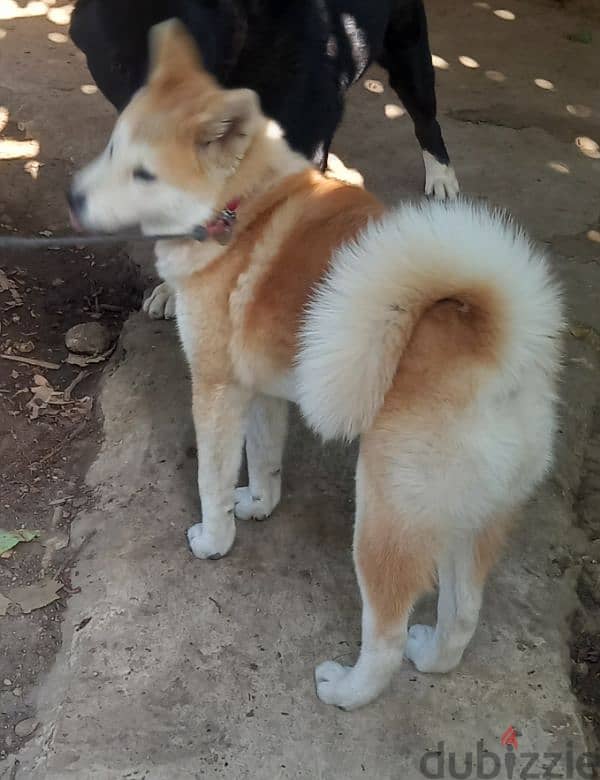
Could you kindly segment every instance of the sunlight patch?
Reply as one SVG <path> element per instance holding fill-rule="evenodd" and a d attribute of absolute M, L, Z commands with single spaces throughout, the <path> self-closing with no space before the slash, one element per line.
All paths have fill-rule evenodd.
<path fill-rule="evenodd" d="M 21 6 L 16 0 L 0 0 L 0 19 L 5 20 L 36 16 L 42 16 L 47 14 L 48 10 L 48 5 L 40 0 L 31 0 L 25 6 Z"/>
<path fill-rule="evenodd" d="M 70 4 L 59 7 L 51 8 L 47 13 L 47 18 L 56 25 L 69 25 L 74 6 Z"/>
<path fill-rule="evenodd" d="M 465 55 L 461 55 L 458 59 L 461 64 L 465 67 L 471 69 L 475 69 L 480 67 L 479 62 L 471 57 Z"/>
<path fill-rule="evenodd" d="M 509 20 L 511 21 L 516 19 L 516 15 L 513 12 L 506 9 L 498 9 L 493 12 L 498 18 L 505 20 Z"/>
<path fill-rule="evenodd" d="M 396 104 L 385 104 L 384 109 L 385 116 L 389 119 L 396 119 L 402 116 L 406 113 L 405 109 L 400 106 Z"/>
<path fill-rule="evenodd" d="M 584 136 L 580 136 L 575 139 L 575 143 L 579 150 L 586 156 L 592 159 L 600 159 L 600 147 L 598 143 L 591 138 Z"/>
<path fill-rule="evenodd" d="M 569 174 L 570 170 L 568 166 L 564 163 L 555 161 L 548 162 L 548 167 L 554 171 L 561 174 Z"/>
<path fill-rule="evenodd" d="M 450 67 L 449 63 L 443 58 L 437 55 L 433 54 L 432 57 L 432 63 L 434 67 L 443 70 L 448 70 Z"/>
<path fill-rule="evenodd" d="M 40 147 L 39 142 L 35 140 L 19 141 L 11 139 L 2 139 L 0 142 L 0 160 L 6 160 L 28 158 L 32 158 L 38 155 Z"/>
<path fill-rule="evenodd" d="M 364 83 L 365 89 L 373 93 L 378 94 L 382 94 L 384 91 L 384 87 L 381 81 L 374 79 L 367 79 Z"/>

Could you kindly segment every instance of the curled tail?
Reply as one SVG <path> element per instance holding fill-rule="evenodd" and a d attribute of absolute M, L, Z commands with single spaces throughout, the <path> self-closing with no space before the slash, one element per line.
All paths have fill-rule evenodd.
<path fill-rule="evenodd" d="M 532 246 L 527 236 L 502 213 L 460 200 L 449 203 L 434 203 L 403 207 L 370 224 L 355 242 L 341 247 L 333 258 L 329 274 L 311 299 L 301 333 L 298 359 L 299 403 L 308 423 L 325 438 L 353 438 L 369 429 L 382 405 L 418 321 L 428 309 L 446 298 L 462 302 L 478 312 L 472 327 L 486 323 L 486 330 L 495 334 L 496 358 L 494 371 L 507 388 L 518 386 L 525 372 L 538 369 L 550 373 L 556 369 L 559 347 L 556 339 L 562 326 L 561 296 L 543 254 Z"/>

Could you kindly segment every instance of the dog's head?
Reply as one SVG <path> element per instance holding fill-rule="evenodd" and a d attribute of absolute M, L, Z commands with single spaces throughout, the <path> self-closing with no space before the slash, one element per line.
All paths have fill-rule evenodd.
<path fill-rule="evenodd" d="M 205 71 L 195 44 L 181 23 L 173 20 L 155 26 L 151 33 L 151 67 L 147 84 L 136 94 L 117 121 L 109 143 L 103 153 L 75 176 L 68 197 L 74 227 L 107 231 L 138 225 L 146 232 L 185 232 L 208 219 L 215 209 L 222 208 L 227 182 L 235 172 L 258 131 L 268 121 L 261 115 L 257 95 L 248 89 L 225 90 Z"/>

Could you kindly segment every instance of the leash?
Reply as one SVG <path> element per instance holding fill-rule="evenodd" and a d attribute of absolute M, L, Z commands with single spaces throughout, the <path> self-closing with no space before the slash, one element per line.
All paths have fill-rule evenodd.
<path fill-rule="evenodd" d="M 229 242 L 237 215 L 240 199 L 236 198 L 227 203 L 215 218 L 205 226 L 201 225 L 195 226 L 190 232 L 173 234 L 158 234 L 146 235 L 136 232 L 125 232 L 112 234 L 100 233 L 65 236 L 38 237 L 0 236 L 0 250 L 55 249 L 66 247 L 78 247 L 123 242 L 154 242 L 166 240 L 180 240 L 191 239 L 201 242 L 214 237 L 222 246 Z"/>
<path fill-rule="evenodd" d="M 32 237 L 0 236 L 0 249 L 15 250 L 40 249 L 56 249 L 66 247 L 79 247 L 103 244 L 138 241 L 145 242 L 154 242 L 165 240 L 194 239 L 198 241 L 205 241 L 209 236 L 208 229 L 200 225 L 188 233 L 143 235 L 139 233 L 127 232 L 116 234 L 84 234 L 72 236 Z"/>

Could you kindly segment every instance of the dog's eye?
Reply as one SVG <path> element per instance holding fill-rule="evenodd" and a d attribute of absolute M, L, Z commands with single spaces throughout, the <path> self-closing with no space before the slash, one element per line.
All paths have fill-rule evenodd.
<path fill-rule="evenodd" d="M 155 181 L 157 177 L 145 168 L 140 166 L 133 170 L 133 178 L 141 181 L 150 182 Z"/>

